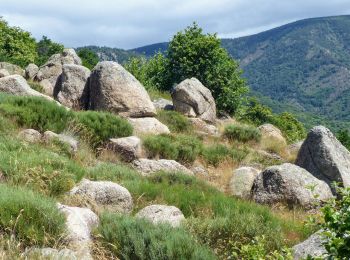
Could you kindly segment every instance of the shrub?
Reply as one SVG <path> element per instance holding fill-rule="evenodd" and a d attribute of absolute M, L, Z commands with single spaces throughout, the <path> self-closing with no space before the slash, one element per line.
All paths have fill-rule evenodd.
<path fill-rule="evenodd" d="M 0 183 L 0 224 L 2 232 L 13 234 L 18 238 L 25 241 L 27 245 L 54 245 L 63 233 L 65 218 L 57 209 L 56 202 L 51 199 L 42 196 L 24 188 L 18 188 L 10 187 Z"/>
<path fill-rule="evenodd" d="M 78 51 L 77 55 L 78 54 L 82 61 L 82 65 L 90 69 L 90 70 L 94 68 L 97 63 L 99 62 L 99 58 L 97 54 L 91 50 L 87 48 L 82 48 Z"/>
<path fill-rule="evenodd" d="M 156 157 L 176 160 L 185 163 L 192 163 L 197 157 L 200 154 L 202 145 L 200 141 L 196 138 L 191 136 L 180 135 L 176 136 L 166 135 L 159 135 L 157 136 L 150 136 L 145 139 L 143 144 L 146 150 L 151 157 Z"/>
<path fill-rule="evenodd" d="M 7 117 L 12 118 L 22 127 L 33 128 L 43 132 L 43 131 L 50 130 L 56 132 L 60 132 L 64 130 L 66 126 L 68 121 L 72 118 L 72 113 L 68 111 L 63 107 L 59 106 L 54 102 L 49 101 L 39 97 L 6 96 L 1 94 L 0 99 L 0 113 Z"/>
<path fill-rule="evenodd" d="M 166 111 L 162 110 L 158 112 L 157 118 L 163 123 L 168 126 L 171 132 L 182 133 L 188 133 L 192 131 L 193 127 L 188 118 L 181 114 L 175 111 Z"/>
<path fill-rule="evenodd" d="M 337 138 L 350 152 L 350 137 L 349 130 L 345 129 L 341 130 L 337 133 Z"/>
<path fill-rule="evenodd" d="M 125 137 L 132 135 L 133 129 L 129 122 L 125 119 L 107 112 L 85 111 L 75 113 L 76 121 L 78 128 L 81 126 L 81 129 L 77 130 L 83 135 L 91 136 L 90 142 L 95 148 L 106 141 L 110 138 L 114 138 Z"/>
<path fill-rule="evenodd" d="M 329 259 L 347 259 L 350 254 L 350 238 L 349 234 L 350 226 L 350 188 L 345 188 L 341 189 L 337 188 L 340 200 L 332 199 L 322 210 L 323 213 L 324 223 L 322 226 L 324 235 L 326 239 L 325 246 L 329 256 Z"/>
<path fill-rule="evenodd" d="M 225 128 L 224 132 L 224 136 L 228 138 L 229 140 L 234 141 L 245 142 L 243 143 L 250 141 L 256 141 L 256 142 L 260 141 L 261 137 L 261 135 L 260 131 L 256 128 L 252 126 L 244 125 L 230 125 Z"/>
<path fill-rule="evenodd" d="M 62 194 L 70 190 L 74 185 L 78 181 L 83 177 L 85 173 L 84 169 L 65 156 L 65 152 L 59 153 L 55 153 L 37 144 L 28 145 L 8 136 L 0 136 L 0 149 L 1 153 L 0 160 L 0 171 L 2 171 L 8 183 L 15 185 L 24 185 L 29 188 L 44 194 L 53 196 Z"/>
<path fill-rule="evenodd" d="M 202 151 L 202 156 L 207 163 L 216 167 L 221 163 L 226 160 L 232 160 L 238 162 L 242 161 L 246 156 L 249 152 L 245 149 L 233 148 L 228 148 L 227 146 L 220 144 L 215 144 L 215 145 L 204 147 Z"/>
<path fill-rule="evenodd" d="M 99 230 L 103 238 L 107 243 L 112 251 L 121 259 L 194 259 L 215 259 L 214 254 L 207 248 L 198 244 L 186 231 L 180 228 L 172 228 L 170 225 L 160 224 L 156 226 L 145 220 L 132 218 L 128 216 L 122 216 L 114 214 L 103 214 L 101 218 L 101 222 Z"/>
<path fill-rule="evenodd" d="M 274 116 L 271 122 L 273 124 L 278 127 L 286 138 L 288 143 L 292 143 L 301 140 L 305 138 L 306 134 L 305 128 L 302 123 L 297 120 L 292 114 L 286 112 L 279 115 Z"/>
<path fill-rule="evenodd" d="M 38 56 L 36 60 L 36 64 L 40 66 L 47 62 L 47 61 L 52 55 L 63 52 L 64 48 L 65 47 L 61 44 L 53 42 L 53 41 L 46 36 L 43 36 L 41 40 L 37 43 L 37 48 L 36 48 Z"/>

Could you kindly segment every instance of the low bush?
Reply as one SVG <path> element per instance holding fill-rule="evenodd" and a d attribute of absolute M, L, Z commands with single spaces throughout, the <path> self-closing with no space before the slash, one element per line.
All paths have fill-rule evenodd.
<path fill-rule="evenodd" d="M 66 126 L 68 121 L 72 118 L 72 112 L 68 111 L 63 107 L 59 106 L 54 102 L 49 101 L 39 97 L 32 97 L 14 96 L 0 95 L 0 113 L 9 118 L 13 119 L 22 127 L 33 128 L 42 132 L 48 130 L 60 133 L 60 132 L 64 130 Z"/>
<path fill-rule="evenodd" d="M 230 148 L 222 144 L 213 144 L 215 145 L 203 147 L 201 154 L 204 160 L 209 164 L 215 167 L 219 166 L 218 165 L 226 160 L 231 160 L 236 162 L 240 162 L 247 156 L 248 152 L 246 149 L 235 148 L 233 147 Z"/>
<path fill-rule="evenodd" d="M 37 82 L 30 80 L 28 81 L 27 81 L 30 87 L 35 90 L 41 93 L 44 93 L 44 90 L 42 86 Z"/>
<path fill-rule="evenodd" d="M 63 233 L 64 229 L 65 219 L 63 215 L 57 210 L 56 202 L 51 199 L 42 196 L 24 188 L 18 188 L 10 187 L 0 183 L 0 221 L 1 231 L 13 235 L 17 238 L 24 241 L 27 246 L 32 245 L 43 245 L 47 246 L 55 244 Z"/>
<path fill-rule="evenodd" d="M 125 119 L 107 112 L 84 111 L 82 112 L 75 112 L 75 121 L 79 134 L 86 136 L 88 136 L 89 141 L 95 149 L 99 145 L 100 145 L 106 141 L 110 138 L 114 138 L 125 137 L 132 135 L 133 129 L 129 122 Z"/>
<path fill-rule="evenodd" d="M 159 135 L 157 136 L 150 136 L 146 137 L 143 144 L 149 156 L 167 159 L 171 159 L 176 160 L 183 163 L 192 163 L 197 157 L 201 153 L 202 145 L 199 139 L 195 137 L 183 135 L 171 136 L 173 135 Z"/>
<path fill-rule="evenodd" d="M 224 132 L 224 136 L 230 140 L 233 141 L 243 142 L 244 143 L 249 141 L 253 141 L 258 142 L 261 138 L 261 134 L 259 130 L 255 127 L 246 125 L 230 125 L 225 128 Z"/>
<path fill-rule="evenodd" d="M 44 194 L 53 196 L 62 194 L 70 190 L 74 185 L 78 181 L 84 176 L 85 172 L 83 168 L 69 158 L 64 151 L 60 153 L 57 149 L 56 153 L 37 144 L 28 145 L 8 136 L 0 136 L 0 170 L 4 175 L 8 183 L 15 185 L 24 185 L 29 188 Z"/>
<path fill-rule="evenodd" d="M 188 133 L 192 131 L 193 127 L 188 118 L 181 114 L 175 111 L 168 111 L 162 110 L 158 112 L 157 118 L 163 123 L 168 126 L 171 132 L 182 133 Z"/>
<path fill-rule="evenodd" d="M 133 218 L 129 216 L 122 216 L 114 214 L 103 214 L 101 217 L 101 223 L 99 227 L 99 231 L 105 241 L 112 251 L 121 259 L 191 259 L 195 260 L 200 259 L 216 259 L 213 253 L 207 248 L 199 244 L 184 230 L 180 228 L 173 228 L 169 225 L 164 224 L 154 225 L 146 220 Z"/>

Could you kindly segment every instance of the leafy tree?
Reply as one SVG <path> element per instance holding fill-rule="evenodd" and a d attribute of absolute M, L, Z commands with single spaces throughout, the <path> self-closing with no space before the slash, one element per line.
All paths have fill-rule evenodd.
<path fill-rule="evenodd" d="M 221 48 L 221 40 L 217 38 L 217 34 L 204 34 L 201 28 L 195 23 L 186 29 L 177 33 L 170 42 L 167 54 L 168 63 L 169 82 L 164 88 L 170 88 L 173 84 L 178 83 L 187 78 L 195 77 L 210 89 L 217 103 L 218 109 L 229 113 L 236 112 L 241 103 L 241 96 L 248 91 L 245 81 L 241 78 L 241 71 L 238 65 L 230 56 L 225 49 Z"/>
<path fill-rule="evenodd" d="M 83 48 L 79 50 L 77 54 L 81 58 L 83 66 L 84 66 L 90 69 L 90 70 L 94 68 L 97 63 L 99 62 L 99 58 L 97 54 L 91 50 L 87 48 Z"/>
<path fill-rule="evenodd" d="M 16 64 L 23 67 L 30 63 L 35 61 L 37 57 L 36 46 L 36 42 L 29 32 L 24 31 L 18 27 L 13 27 L 9 26 L 7 22 L 0 17 L 0 60 L 5 61 Z"/>
<path fill-rule="evenodd" d="M 350 135 L 348 130 L 342 129 L 344 130 L 340 130 L 337 134 L 337 138 L 349 151 L 350 149 Z"/>
<path fill-rule="evenodd" d="M 43 36 L 41 40 L 37 43 L 37 49 L 38 56 L 36 60 L 36 64 L 39 65 L 43 65 L 53 54 L 60 53 L 63 51 L 64 47 L 62 44 L 56 43 L 54 42 L 46 36 Z"/>
<path fill-rule="evenodd" d="M 250 98 L 247 103 L 242 108 L 239 116 L 241 120 L 246 121 L 255 125 L 260 125 L 264 123 L 269 122 L 272 120 L 273 114 L 270 108 L 259 103 L 257 99 L 255 98 Z"/>
<path fill-rule="evenodd" d="M 297 120 L 291 113 L 285 112 L 281 114 L 273 117 L 271 123 L 278 127 L 283 133 L 289 143 L 291 143 L 302 139 L 305 138 L 306 134 L 305 128 L 302 123 Z"/>

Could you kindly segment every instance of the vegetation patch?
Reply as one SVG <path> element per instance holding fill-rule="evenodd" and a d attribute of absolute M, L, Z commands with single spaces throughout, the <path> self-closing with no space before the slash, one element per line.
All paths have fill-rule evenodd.
<path fill-rule="evenodd" d="M 49 198 L 44 197 L 29 190 L 21 188 L 10 187 L 4 184 L 0 184 L 0 224 L 2 232 L 12 235 L 19 239 L 23 240 L 27 246 L 32 245 L 54 245 L 63 233 L 65 218 L 57 209 L 56 202 Z"/>
<path fill-rule="evenodd" d="M 224 136 L 230 140 L 232 141 L 236 141 L 245 143 L 249 141 L 252 141 L 259 142 L 261 138 L 261 134 L 259 130 L 255 127 L 247 125 L 230 125 L 226 127 L 224 131 Z"/>
<path fill-rule="evenodd" d="M 188 120 L 189 119 L 180 113 L 175 111 L 168 111 L 162 110 L 158 112 L 157 116 L 158 120 L 168 126 L 171 132 L 182 133 L 190 133 L 193 129 L 192 123 Z"/>
<path fill-rule="evenodd" d="M 249 152 L 247 149 L 237 148 L 232 147 L 230 148 L 225 145 L 221 144 L 215 144 L 213 145 L 204 147 L 201 153 L 202 156 L 206 163 L 215 167 L 216 167 L 221 163 L 227 160 L 231 160 L 235 162 L 240 162 L 247 156 Z"/>

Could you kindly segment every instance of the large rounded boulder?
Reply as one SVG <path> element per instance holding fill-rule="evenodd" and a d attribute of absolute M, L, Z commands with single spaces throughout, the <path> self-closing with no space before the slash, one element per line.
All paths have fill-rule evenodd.
<path fill-rule="evenodd" d="M 6 62 L 0 62 L 0 69 L 4 69 L 5 70 L 11 75 L 16 75 L 25 76 L 25 71 L 20 67 L 16 65 Z"/>
<path fill-rule="evenodd" d="M 270 204 L 286 203 L 289 207 L 300 206 L 307 209 L 312 208 L 318 203 L 332 198 L 332 193 L 328 185 L 324 182 L 316 178 L 310 173 L 304 169 L 295 165 L 287 163 L 281 165 L 269 167 L 256 177 L 252 189 L 252 197 L 257 203 Z"/>
<path fill-rule="evenodd" d="M 54 94 L 58 93 L 56 98 L 59 102 L 67 107 L 72 108 L 83 109 L 86 105 L 88 101 L 86 94 L 84 91 L 87 85 L 88 80 L 90 75 L 90 70 L 84 66 L 73 64 L 64 64 L 62 68 L 62 73 L 59 80 L 56 85 L 55 92 Z"/>
<path fill-rule="evenodd" d="M 207 122 L 211 123 L 215 123 L 216 117 L 216 108 L 215 101 L 209 89 L 204 86 L 199 80 L 195 78 L 191 78 L 183 81 L 175 87 L 172 93 L 173 104 L 175 110 L 189 117 L 198 117 Z"/>
<path fill-rule="evenodd" d="M 49 59 L 44 65 L 40 67 L 34 79 L 34 80 L 38 81 L 43 88 L 46 94 L 52 96 L 54 95 L 54 90 L 57 82 L 59 78 L 62 73 L 64 63 L 65 64 L 73 64 L 80 65 L 82 64 L 81 60 L 74 50 L 75 49 L 66 49 L 61 53 L 52 55 Z"/>
<path fill-rule="evenodd" d="M 146 90 L 138 80 L 118 63 L 109 61 L 104 61 L 97 64 L 91 73 L 90 80 L 90 109 L 95 110 L 103 110 L 128 117 L 141 117 L 154 116 L 156 112 L 155 108 Z"/>
<path fill-rule="evenodd" d="M 239 198 L 249 199 L 251 194 L 251 190 L 255 179 L 260 172 L 260 171 L 252 167 L 240 167 L 234 171 L 230 181 L 229 187 L 230 193 L 234 196 L 241 197 Z"/>
<path fill-rule="evenodd" d="M 330 184 L 333 182 L 339 182 L 346 187 L 350 187 L 350 153 L 336 138 L 329 129 L 322 126 L 318 126 L 311 129 L 301 147 L 297 156 L 296 164 L 310 172 L 316 177 Z"/>

